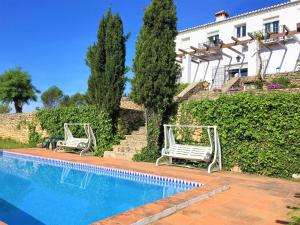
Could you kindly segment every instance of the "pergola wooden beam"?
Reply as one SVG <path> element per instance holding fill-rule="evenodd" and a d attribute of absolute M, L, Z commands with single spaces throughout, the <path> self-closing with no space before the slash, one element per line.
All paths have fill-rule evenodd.
<path fill-rule="evenodd" d="M 283 48 L 287 50 L 287 49 L 286 45 L 279 40 L 280 41 L 275 42 Z"/>
<path fill-rule="evenodd" d="M 226 48 L 233 47 L 237 45 L 240 45 L 247 46 L 248 43 L 254 39 L 246 39 L 248 40 L 243 40 L 236 42 L 225 44 L 220 45 L 222 46 L 214 47 L 209 47 L 209 50 L 217 50 L 221 48 Z M 291 31 L 290 31 L 288 35 L 285 34 L 285 32 L 280 33 L 276 34 L 270 34 L 270 38 L 278 38 L 286 36 L 294 36 L 296 34 L 300 33 L 300 23 L 298 24 L 297 25 L 297 30 Z M 198 49 L 197 51 L 193 50 L 191 53 L 196 54 L 208 52 L 207 51 L 206 49 Z M 185 51 L 186 53 L 182 53 L 177 55 L 179 57 L 184 55 L 187 53 L 188 55 L 189 53 L 190 52 Z"/>
<path fill-rule="evenodd" d="M 196 51 L 199 49 L 193 46 L 190 46 L 190 48 Z"/>
<path fill-rule="evenodd" d="M 270 51 L 272 52 L 272 48 L 268 46 L 268 45 L 264 43 L 260 40 L 257 40 L 259 43 Z"/>
<path fill-rule="evenodd" d="M 184 54 L 188 54 L 194 57 L 204 61 L 208 61 L 208 60 L 200 56 L 196 55 L 196 53 L 192 52 L 188 52 L 188 51 L 181 49 L 177 49 L 180 51 L 184 53 Z"/>
<path fill-rule="evenodd" d="M 242 42 L 236 38 L 232 36 L 231 39 L 236 42 L 234 43 L 236 44 L 243 45 L 241 46 L 247 47 L 247 44 Z"/>
<path fill-rule="evenodd" d="M 204 61 L 208 62 L 208 60 L 200 56 L 193 54 L 191 54 L 192 56 L 201 60 Z"/>
<path fill-rule="evenodd" d="M 243 53 L 237 50 L 232 47 L 229 47 L 227 48 L 234 52 L 240 55 L 245 56 Z"/>
<path fill-rule="evenodd" d="M 272 48 L 267 45 L 266 43 L 262 42 L 262 40 L 261 40 L 253 35 L 254 34 L 248 33 L 248 37 L 249 35 L 253 41 L 254 40 L 258 41 L 260 45 L 264 46 L 266 48 L 270 51 L 272 51 Z"/>
<path fill-rule="evenodd" d="M 294 36 L 294 35 L 299 33 L 300 31 L 295 30 L 293 31 L 289 31 L 289 32 L 287 35 L 285 32 L 274 34 L 276 33 L 270 34 L 270 38 L 278 38 L 286 36 Z"/>
<path fill-rule="evenodd" d="M 208 51 L 210 47 L 210 46 L 204 43 L 203 42 L 203 46 L 206 47 L 206 51 Z"/>
<path fill-rule="evenodd" d="M 200 62 L 193 59 L 191 59 L 191 62 L 198 64 L 200 63 Z"/>
<path fill-rule="evenodd" d="M 189 52 L 187 52 L 187 51 L 182 49 L 178 49 L 179 51 L 185 54 L 189 54 Z"/>
<path fill-rule="evenodd" d="M 182 64 L 183 61 L 181 60 L 177 60 L 176 58 L 176 62 Z"/>
<path fill-rule="evenodd" d="M 232 56 L 229 55 L 225 53 L 220 50 L 216 51 L 221 55 L 223 55 L 231 59 L 232 59 Z"/>
<path fill-rule="evenodd" d="M 203 44 L 207 49 L 206 53 L 209 55 L 207 52 L 209 51 L 210 54 L 219 54 L 218 50 L 220 49 L 220 46 L 212 47 L 208 46 L 210 45 L 204 44 Z"/>
<path fill-rule="evenodd" d="M 277 43 L 282 47 L 282 48 L 287 49 L 286 45 L 280 42 Z"/>

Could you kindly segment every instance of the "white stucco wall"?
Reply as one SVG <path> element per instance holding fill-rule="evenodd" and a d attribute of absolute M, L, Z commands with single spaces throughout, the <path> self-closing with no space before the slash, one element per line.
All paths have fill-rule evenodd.
<path fill-rule="evenodd" d="M 296 24 L 300 22 L 300 1 L 295 1 L 295 2 L 283 5 L 277 8 L 273 8 L 266 10 L 248 14 L 243 16 L 230 18 L 224 21 L 179 33 L 176 39 L 176 51 L 179 52 L 178 49 L 183 49 L 188 50 L 191 46 L 198 47 L 200 43 L 204 43 L 208 41 L 207 38 L 209 33 L 219 31 L 220 39 L 225 43 L 233 43 L 231 37 L 236 35 L 236 26 L 242 24 L 246 24 L 247 28 L 247 33 L 265 29 L 264 28 L 264 21 L 269 18 L 271 21 L 274 16 L 280 20 L 280 26 L 285 25 L 291 30 L 296 30 Z M 295 39 L 289 40 L 286 44 L 287 50 L 281 47 L 276 46 L 272 47 L 272 55 L 268 49 L 263 50 L 262 56 L 266 73 L 285 72 L 294 71 L 296 68 L 296 62 L 300 55 L 300 35 L 298 34 Z M 213 68 L 219 66 L 219 67 L 226 66 L 230 63 L 230 58 L 223 56 L 220 60 L 215 60 L 208 62 L 201 62 L 199 65 L 195 63 L 190 63 L 191 57 L 186 55 L 183 59 L 182 68 L 182 76 L 179 81 L 185 83 L 197 82 L 201 80 L 206 80 L 211 83 L 213 75 Z M 258 64 L 258 57 L 256 53 L 257 49 L 257 45 L 256 41 L 253 41 L 248 44 L 248 49 L 243 51 L 243 47 L 239 45 L 234 47 L 237 50 L 245 54 L 244 67 L 248 67 L 248 75 L 253 76 L 257 74 Z M 239 67 L 236 58 L 238 54 L 224 47 L 223 52 L 233 57 L 231 62 L 232 68 Z M 247 35 L 245 38 L 240 38 L 240 40 L 249 39 Z"/>

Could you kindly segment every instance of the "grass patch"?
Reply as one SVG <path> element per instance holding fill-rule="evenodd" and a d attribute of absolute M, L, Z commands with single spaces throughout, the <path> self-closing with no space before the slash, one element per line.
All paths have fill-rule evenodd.
<path fill-rule="evenodd" d="M 0 138 L 0 149 L 11 149 L 18 148 L 31 147 L 33 147 L 28 144 L 22 143 L 21 143 L 11 139 L 6 139 Z"/>

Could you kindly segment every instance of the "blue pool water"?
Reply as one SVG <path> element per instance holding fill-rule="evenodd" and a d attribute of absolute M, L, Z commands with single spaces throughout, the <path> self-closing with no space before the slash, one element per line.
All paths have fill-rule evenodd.
<path fill-rule="evenodd" d="M 39 224 L 60 225 L 66 224 L 70 225 L 74 224 L 89 224 L 140 206 L 192 188 L 192 185 L 179 185 L 169 182 L 158 182 L 150 178 L 141 178 L 135 175 L 124 175 L 119 173 L 103 170 L 96 170 L 92 173 L 83 168 L 74 169 L 75 164 L 70 164 L 58 165 L 51 162 L 22 157 L 14 154 L 4 153 L 0 153 L 0 220 L 10 225 L 17 224 L 35 225 Z M 90 168 L 89 171 L 94 170 Z"/>

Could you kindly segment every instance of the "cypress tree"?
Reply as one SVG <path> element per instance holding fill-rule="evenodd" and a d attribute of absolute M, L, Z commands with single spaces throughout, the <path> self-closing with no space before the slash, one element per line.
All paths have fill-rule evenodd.
<path fill-rule="evenodd" d="M 100 100 L 99 108 L 107 113 L 111 116 L 115 129 L 116 125 L 120 106 L 120 101 L 124 90 L 125 82 L 125 38 L 123 34 L 123 23 L 118 13 L 111 18 L 107 24 L 107 29 L 105 41 L 105 45 L 106 59 L 104 76 L 101 82 L 101 88 L 98 89 L 97 93 Z"/>
<path fill-rule="evenodd" d="M 89 102 L 96 105 L 98 110 L 107 113 L 111 118 L 113 122 L 113 126 L 116 130 L 117 119 L 119 114 L 120 102 L 124 89 L 126 79 L 125 78 L 125 53 L 126 55 L 125 47 L 126 37 L 123 36 L 123 24 L 119 14 L 112 16 L 110 8 L 105 16 L 101 21 L 99 27 L 97 38 L 97 42 L 88 49 L 86 60 L 87 65 L 91 68 L 91 74 L 88 83 L 88 94 Z"/>
<path fill-rule="evenodd" d="M 131 97 L 139 104 L 143 104 L 146 110 L 147 117 L 148 145 L 137 159 L 151 161 L 157 157 L 162 141 L 161 129 L 165 115 L 171 105 L 176 89 L 176 80 L 179 73 L 179 69 L 176 63 L 175 40 L 177 33 L 177 21 L 176 8 L 172 0 L 153 0 L 144 13 L 143 25 L 138 38 L 136 46 L 136 53 L 133 66 L 134 76 L 132 83 L 132 90 Z"/>
<path fill-rule="evenodd" d="M 112 16 L 110 8 L 107 12 L 106 16 L 101 19 L 98 30 L 97 37 L 97 42 L 88 48 L 86 59 L 86 64 L 90 67 L 91 71 L 91 74 L 88 81 L 88 92 L 87 90 L 88 100 L 90 104 L 93 104 L 98 105 L 100 100 L 97 95 L 97 90 L 102 87 L 99 86 L 104 75 L 105 70 L 106 56 L 105 47 L 105 43 L 107 28 L 107 24 L 108 22 L 111 18 Z"/>

